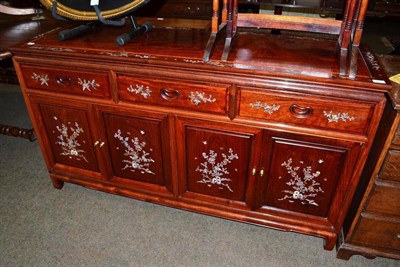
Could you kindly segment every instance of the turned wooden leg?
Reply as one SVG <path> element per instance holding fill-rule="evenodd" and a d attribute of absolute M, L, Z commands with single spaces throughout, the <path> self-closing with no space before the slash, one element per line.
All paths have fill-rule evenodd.
<path fill-rule="evenodd" d="M 20 128 L 7 125 L 0 124 L 0 134 L 7 135 L 15 137 L 19 137 L 27 139 L 32 142 L 36 140 L 35 136 L 34 135 L 34 130 L 32 129 L 22 129 Z"/>
<path fill-rule="evenodd" d="M 62 189 L 62 188 L 64 185 L 64 181 L 58 179 L 53 177 L 51 177 L 52 184 L 54 188 L 58 189 Z"/>

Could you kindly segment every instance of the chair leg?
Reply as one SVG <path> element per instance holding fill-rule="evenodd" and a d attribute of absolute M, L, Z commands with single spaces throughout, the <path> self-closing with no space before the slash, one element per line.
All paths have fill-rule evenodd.
<path fill-rule="evenodd" d="M 358 65 L 357 64 L 357 60 L 359 53 L 359 47 L 353 45 L 351 48 L 349 63 L 349 78 L 351 79 L 355 79 L 357 73 L 357 69 Z"/>
<path fill-rule="evenodd" d="M 339 55 L 339 75 L 343 77 L 344 76 L 346 76 L 347 72 L 348 50 L 347 48 L 340 48 Z"/>
<path fill-rule="evenodd" d="M 229 57 L 229 53 L 231 49 L 232 41 L 232 37 L 227 37 L 225 40 L 225 42 L 223 52 L 221 59 L 223 61 L 227 61 L 228 57 Z"/>
<path fill-rule="evenodd" d="M 203 61 L 208 62 L 210 58 L 214 45 L 217 34 L 216 32 L 213 32 L 211 33 L 206 46 L 203 57 Z"/>

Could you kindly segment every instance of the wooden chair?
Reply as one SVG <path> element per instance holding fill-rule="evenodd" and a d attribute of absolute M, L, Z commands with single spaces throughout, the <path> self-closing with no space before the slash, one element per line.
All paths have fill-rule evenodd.
<path fill-rule="evenodd" d="M 361 38 L 368 0 L 347 0 L 344 12 L 343 20 L 333 20 L 329 19 L 279 15 L 238 13 L 238 0 L 224 0 L 224 7 L 220 24 L 218 26 L 219 20 L 218 15 L 219 13 L 218 0 L 214 0 L 213 5 L 212 27 L 210 37 L 203 56 L 204 61 L 208 61 L 210 57 L 215 39 L 218 33 L 226 26 L 225 44 L 221 60 L 225 62 L 228 58 L 230 49 L 238 27 L 279 29 L 311 32 L 338 35 L 337 50 L 339 65 L 339 71 L 341 76 L 348 76 L 354 79 L 357 68 L 356 65 L 358 50 Z"/>
<path fill-rule="evenodd" d="M 210 56 L 218 33 L 226 26 L 227 20 L 227 12 L 228 8 L 227 6 L 228 0 L 223 0 L 223 7 L 221 13 L 221 21 L 219 17 L 220 11 L 219 4 L 220 0 L 213 0 L 213 10 L 211 22 L 211 33 L 205 49 L 205 52 L 203 58 L 204 61 L 209 61 Z"/>

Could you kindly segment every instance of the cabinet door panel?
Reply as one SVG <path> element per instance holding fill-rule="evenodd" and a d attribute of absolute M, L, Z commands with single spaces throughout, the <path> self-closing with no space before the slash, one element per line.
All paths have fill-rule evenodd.
<path fill-rule="evenodd" d="M 188 180 L 188 190 L 194 192 L 235 200 L 243 201 L 244 199 L 248 168 L 250 145 L 250 136 L 206 130 L 192 127 L 186 129 L 187 138 Z"/>
<path fill-rule="evenodd" d="M 39 103 L 37 106 L 44 124 L 46 134 L 49 140 L 51 149 L 55 163 L 56 163 L 93 171 L 99 171 L 98 165 L 91 135 L 91 130 L 89 124 L 89 118 L 88 111 L 83 109 L 65 107 L 44 103 Z"/>
<path fill-rule="evenodd" d="M 271 207 L 313 215 L 327 217 L 340 178 L 341 178 L 345 160 L 347 154 L 347 150 L 343 148 L 331 146 L 319 143 L 304 142 L 292 139 L 272 137 L 269 143 L 271 151 L 269 162 L 271 167 L 266 178 L 268 180 L 266 190 L 264 194 L 264 205 Z"/>
<path fill-rule="evenodd" d="M 178 142 L 184 142 L 184 150 L 181 155 L 185 160 L 184 166 L 182 172 L 184 188 L 183 192 L 188 192 L 195 193 L 199 198 L 209 201 L 231 201 L 248 202 L 254 193 L 250 185 L 255 176 L 250 174 L 250 170 L 258 158 L 257 153 L 261 143 L 261 130 L 251 128 L 200 121 L 188 121 L 178 121 Z"/>
<path fill-rule="evenodd" d="M 121 115 L 110 113 L 103 113 L 103 117 L 107 141 L 110 152 L 112 168 L 114 176 L 127 179 L 150 183 L 154 184 L 163 185 L 164 183 L 163 151 L 161 139 L 162 133 L 162 120 L 156 119 L 148 119 Z"/>

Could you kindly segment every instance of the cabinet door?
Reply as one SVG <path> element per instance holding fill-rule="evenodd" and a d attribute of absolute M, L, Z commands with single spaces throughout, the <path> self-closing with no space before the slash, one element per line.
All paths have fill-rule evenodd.
<path fill-rule="evenodd" d="M 149 113 L 131 110 L 121 110 L 115 111 L 113 108 L 99 107 L 99 114 L 104 130 L 105 138 L 109 152 L 110 161 L 112 169 L 112 181 L 127 183 L 134 181 L 157 185 L 170 185 L 169 164 L 165 163 L 170 159 L 169 150 L 168 118 L 166 114 Z"/>
<path fill-rule="evenodd" d="M 294 212 L 322 217 L 328 217 L 331 222 L 336 219 L 352 177 L 352 172 L 361 146 L 350 142 L 290 134 L 267 133 L 267 142 L 265 152 L 262 161 L 262 166 L 264 168 L 264 173 L 261 178 L 264 183 L 264 190 L 262 196 L 262 204 L 264 207 L 282 210 L 286 213 Z"/>
<path fill-rule="evenodd" d="M 90 123 L 89 106 L 85 104 L 71 102 L 60 104 L 57 99 L 37 97 L 31 97 L 31 101 L 35 115 L 37 126 L 36 124 L 35 131 L 39 132 L 40 140 L 47 156 L 47 161 L 51 168 L 60 169 L 71 171 L 71 167 L 88 171 L 99 172 L 99 168 L 98 161 L 94 147 L 94 142 L 92 136 L 92 128 Z"/>
<path fill-rule="evenodd" d="M 214 202 L 223 201 L 225 204 L 233 201 L 250 203 L 253 192 L 254 176 L 251 171 L 257 161 L 258 150 L 260 146 L 262 137 L 261 130 L 248 127 L 242 127 L 220 123 L 215 123 L 197 120 L 182 119 L 178 119 L 177 128 L 177 136 L 179 152 L 179 159 L 181 174 L 181 183 L 182 187 L 181 193 L 185 193 L 190 198 Z"/>

